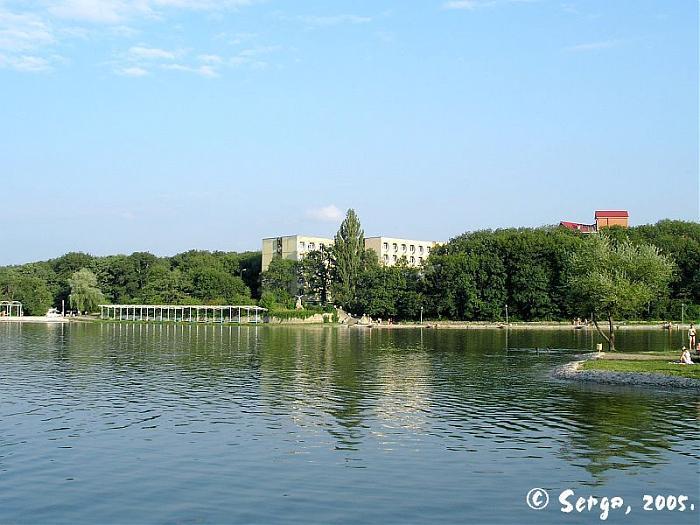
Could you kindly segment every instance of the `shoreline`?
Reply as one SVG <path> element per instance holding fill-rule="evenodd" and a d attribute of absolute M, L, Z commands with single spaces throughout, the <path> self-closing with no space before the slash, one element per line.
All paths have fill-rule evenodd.
<path fill-rule="evenodd" d="M 371 328 L 386 329 L 401 329 L 414 328 L 437 329 L 455 329 L 466 330 L 471 329 L 524 330 L 564 330 L 597 333 L 595 326 L 576 326 L 566 322 L 521 322 L 505 324 L 506 323 L 486 322 L 431 321 L 422 323 L 372 324 Z M 660 322 L 651 323 L 645 322 L 615 325 L 617 330 L 650 330 L 654 329 L 675 332 L 689 328 L 689 323 L 676 325 L 670 330 Z M 360 325 L 366 327 L 369 325 Z"/>
<path fill-rule="evenodd" d="M 467 321 L 434 321 L 397 323 L 393 324 L 383 323 L 359 324 L 311 322 L 307 319 L 286 319 L 282 322 L 271 322 L 241 323 L 241 325 L 276 326 L 340 326 L 356 328 L 388 330 L 419 329 L 489 330 L 525 330 L 558 331 L 579 331 L 583 333 L 598 333 L 594 325 L 584 326 L 575 326 L 568 322 L 518 322 L 506 324 L 499 322 Z M 82 322 L 110 323 L 165 324 L 180 324 L 221 325 L 222 323 L 200 322 L 188 322 L 149 320 L 123 320 L 103 319 L 87 316 L 65 317 L 23 316 L 21 317 L 0 317 L 0 323 L 59 323 Z M 671 333 L 687 330 L 690 323 L 678 324 L 669 330 L 660 322 L 630 322 L 626 324 L 616 325 L 616 330 L 662 330 Z M 239 323 L 223 323 L 225 325 L 237 326 Z"/>
<path fill-rule="evenodd" d="M 23 316 L 21 317 L 0 317 L 0 323 L 36 323 L 57 324 L 61 324 L 71 322 L 71 319 L 67 317 L 57 317 L 35 316 Z"/>
<path fill-rule="evenodd" d="M 656 373 L 632 372 L 619 372 L 596 370 L 582 370 L 581 366 L 584 362 L 603 358 L 606 353 L 594 353 L 578 355 L 579 359 L 556 367 L 550 373 L 550 377 L 561 380 L 577 381 L 584 383 L 592 383 L 623 386 L 660 387 L 700 391 L 700 380 L 685 377 L 668 375 Z"/>

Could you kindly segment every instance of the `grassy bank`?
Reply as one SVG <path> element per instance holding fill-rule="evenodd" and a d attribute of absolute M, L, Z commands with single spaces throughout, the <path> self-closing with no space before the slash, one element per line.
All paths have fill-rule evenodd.
<path fill-rule="evenodd" d="M 680 352 L 656 352 L 647 354 L 605 354 L 603 358 L 586 361 L 582 363 L 580 369 L 584 371 L 591 371 L 658 374 L 669 376 L 683 377 L 700 380 L 700 364 L 690 365 L 676 364 L 672 362 L 678 360 Z M 694 356 L 696 364 L 700 360 Z"/>

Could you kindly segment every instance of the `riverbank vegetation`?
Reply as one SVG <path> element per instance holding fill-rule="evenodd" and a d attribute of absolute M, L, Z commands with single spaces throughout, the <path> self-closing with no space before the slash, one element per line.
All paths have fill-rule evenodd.
<path fill-rule="evenodd" d="M 103 296 L 106 302 L 132 304 L 259 304 L 274 311 L 293 310 L 300 295 L 305 307 L 337 305 L 354 314 L 366 314 L 375 318 L 405 320 L 429 319 L 472 321 L 505 321 L 507 304 L 510 321 L 561 321 L 578 317 L 605 321 L 608 325 L 631 320 L 700 320 L 700 224 L 671 220 L 627 229 L 612 228 L 599 235 L 584 235 L 558 227 L 488 230 L 466 233 L 434 249 L 421 268 L 411 267 L 405 260 L 390 268 L 379 263 L 376 253 L 363 250 L 363 232 L 357 214 L 350 212 L 337 234 L 334 247 L 311 253 L 300 262 L 274 258 L 267 272 L 261 273 L 261 252 L 246 253 L 190 251 L 170 257 L 158 257 L 149 253 L 96 257 L 82 253 L 71 253 L 53 260 L 0 268 L 0 300 L 20 300 L 28 314 L 43 315 L 50 306 L 68 305 L 73 291 L 75 308 L 81 307 L 77 299 Z M 84 269 L 94 274 L 96 284 L 80 290 L 76 286 L 76 273 Z M 607 294 L 607 307 L 602 309 L 599 293 Z M 90 281 L 85 272 L 77 283 Z"/>
<path fill-rule="evenodd" d="M 170 257 L 158 257 L 147 252 L 101 257 L 96 257 L 83 253 L 70 253 L 53 260 L 0 268 L 0 300 L 17 300 L 22 302 L 28 315 L 44 315 L 50 306 L 60 307 L 64 300 L 66 308 L 93 311 L 100 301 L 125 304 L 253 304 L 259 291 L 261 259 L 259 252 L 234 253 L 227 252 L 189 251 Z"/>
<path fill-rule="evenodd" d="M 417 320 L 423 311 L 425 318 L 472 321 L 505 321 L 507 308 L 510 321 L 554 321 L 578 318 L 606 322 L 607 332 L 602 334 L 614 348 L 614 324 L 627 320 L 699 319 L 700 313 L 700 224 L 677 221 L 662 221 L 655 225 L 627 229 L 613 228 L 596 235 L 585 235 L 558 227 L 488 230 L 464 234 L 435 249 L 420 268 L 410 266 L 405 259 L 392 267 L 380 265 L 376 253 L 361 250 L 363 233 L 356 215 L 351 211 L 336 236 L 334 247 L 299 262 L 275 258 L 262 276 L 263 293 L 271 303 L 291 305 L 296 294 L 321 300 L 324 293 L 349 312 L 385 319 Z"/>

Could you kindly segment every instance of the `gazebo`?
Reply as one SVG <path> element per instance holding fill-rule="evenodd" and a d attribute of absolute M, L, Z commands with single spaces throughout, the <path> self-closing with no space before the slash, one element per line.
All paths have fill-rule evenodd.
<path fill-rule="evenodd" d="M 0 316 L 5 317 L 23 317 L 23 307 L 21 302 L 17 301 L 0 301 Z"/>

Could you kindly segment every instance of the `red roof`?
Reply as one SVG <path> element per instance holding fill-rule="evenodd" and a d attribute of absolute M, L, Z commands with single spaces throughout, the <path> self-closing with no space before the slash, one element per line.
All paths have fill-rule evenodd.
<path fill-rule="evenodd" d="M 566 221 L 561 221 L 560 226 L 564 227 L 571 230 L 582 231 L 580 232 L 589 233 L 595 231 L 595 225 L 589 225 L 585 224 Z"/>
<path fill-rule="evenodd" d="M 616 211 L 595 211 L 595 219 L 602 218 L 629 218 L 629 213 L 625 210 L 620 210 Z"/>

